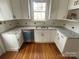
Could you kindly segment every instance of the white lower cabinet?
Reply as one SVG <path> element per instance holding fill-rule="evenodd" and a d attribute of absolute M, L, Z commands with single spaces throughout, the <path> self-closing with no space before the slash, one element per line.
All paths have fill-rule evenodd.
<path fill-rule="evenodd" d="M 56 35 L 56 30 L 55 29 L 51 30 L 45 29 L 36 29 L 38 30 L 34 30 L 35 42 L 43 43 L 54 42 L 55 36 L 56 36 L 55 33 Z"/>
<path fill-rule="evenodd" d="M 1 36 L 0 37 L 0 56 L 6 52 L 3 42 Z"/>
<path fill-rule="evenodd" d="M 60 32 L 58 30 L 57 32 L 55 42 L 56 45 L 63 56 L 75 56 L 79 55 L 79 48 L 78 50 L 79 46 L 78 48 L 79 42 L 78 44 L 79 40 L 79 39 L 68 38 Z"/>
<path fill-rule="evenodd" d="M 57 35 L 55 42 L 61 53 L 63 52 L 64 48 L 66 43 L 67 37 L 66 37 L 61 33 L 58 31 L 57 32 L 57 33 L 56 37 Z"/>
<path fill-rule="evenodd" d="M 22 33 L 20 32 L 13 31 L 15 32 L 7 32 L 2 34 L 4 44 L 5 44 L 6 51 L 19 51 L 20 48 L 23 42 L 23 40 Z"/>
<path fill-rule="evenodd" d="M 65 49 L 67 41 L 68 40 L 66 36 L 64 36 L 61 32 L 57 31 L 56 36 L 56 38 L 55 43 L 59 50 L 64 56 L 65 54 L 64 55 L 65 51 L 67 52 L 67 49 L 66 51 Z"/>

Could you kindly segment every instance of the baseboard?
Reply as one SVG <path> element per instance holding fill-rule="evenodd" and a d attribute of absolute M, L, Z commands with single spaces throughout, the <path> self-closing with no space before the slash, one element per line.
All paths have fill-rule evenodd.
<path fill-rule="evenodd" d="M 19 49 L 17 48 L 9 48 L 11 49 L 7 49 L 7 51 L 17 51 L 18 53 Z"/>

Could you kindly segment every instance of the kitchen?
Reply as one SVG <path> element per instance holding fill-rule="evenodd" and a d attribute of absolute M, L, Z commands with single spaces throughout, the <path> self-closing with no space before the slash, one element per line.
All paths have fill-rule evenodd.
<path fill-rule="evenodd" d="M 77 0 L 45 0 L 0 0 L 0 59 L 78 59 L 79 57 L 79 25 L 79 17 L 78 13 L 79 9 L 79 1 Z"/>

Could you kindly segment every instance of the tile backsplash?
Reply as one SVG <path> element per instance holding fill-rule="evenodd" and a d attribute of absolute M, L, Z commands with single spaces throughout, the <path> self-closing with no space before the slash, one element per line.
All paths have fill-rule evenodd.
<path fill-rule="evenodd" d="M 64 20 L 63 22 L 62 22 L 58 20 L 54 21 L 56 20 L 51 21 L 53 20 L 47 21 L 35 21 L 23 20 L 22 19 L 20 20 L 8 21 L 0 22 L 0 33 L 8 30 L 16 27 L 20 27 L 31 26 L 64 26 L 65 24 Z"/>
<path fill-rule="evenodd" d="M 23 20 L 19 20 L 18 22 L 18 26 L 61 26 L 65 25 L 65 22 L 63 20 L 62 22 L 58 20 L 54 21 L 56 20 L 51 21 L 53 20 L 47 21 L 33 21 Z"/>

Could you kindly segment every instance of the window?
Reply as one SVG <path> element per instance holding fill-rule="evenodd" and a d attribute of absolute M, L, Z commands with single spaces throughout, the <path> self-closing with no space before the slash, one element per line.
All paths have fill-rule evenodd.
<path fill-rule="evenodd" d="M 36 20 L 45 20 L 46 8 L 46 3 L 37 2 L 33 2 L 33 19 Z"/>
<path fill-rule="evenodd" d="M 33 20 L 38 21 L 44 21 L 48 19 L 49 19 L 50 13 L 50 8 L 49 10 L 50 6 L 50 0 L 29 0 L 30 10 L 29 8 L 30 12 L 30 15 Z"/>

